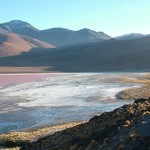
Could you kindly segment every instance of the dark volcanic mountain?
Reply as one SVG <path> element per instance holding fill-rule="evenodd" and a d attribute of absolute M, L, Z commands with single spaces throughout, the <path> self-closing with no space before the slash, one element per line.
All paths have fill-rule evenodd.
<path fill-rule="evenodd" d="M 6 23 L 0 24 L 0 32 L 11 32 L 23 35 L 26 35 L 43 41 L 51 44 L 57 47 L 61 47 L 74 45 L 81 44 L 97 42 L 110 39 L 112 38 L 108 35 L 102 32 L 96 32 L 92 30 L 88 29 L 82 29 L 78 31 L 69 30 L 64 28 L 55 28 L 44 30 L 39 30 L 31 25 L 29 23 L 17 20 L 14 20 Z"/>
<path fill-rule="evenodd" d="M 4 58 L 0 60 L 0 65 L 3 66 L 17 66 L 49 66 L 49 71 L 64 71 L 68 72 L 87 71 L 85 72 L 94 71 L 121 71 L 150 70 L 150 37 L 144 37 L 142 38 L 135 39 L 129 40 L 114 40 L 114 39 L 101 42 L 92 43 L 88 44 L 84 44 L 76 46 L 71 46 L 67 48 L 53 49 L 46 49 L 43 54 L 43 50 L 34 50 L 34 49 L 27 53 L 25 53 L 19 56 L 7 58 Z"/>

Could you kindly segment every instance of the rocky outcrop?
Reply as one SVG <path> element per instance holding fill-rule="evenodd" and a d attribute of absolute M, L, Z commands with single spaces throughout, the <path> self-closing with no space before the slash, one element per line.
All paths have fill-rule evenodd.
<path fill-rule="evenodd" d="M 77 149 L 84 150 L 106 150 L 110 149 L 123 150 L 133 150 L 135 149 L 146 150 L 150 148 L 150 98 L 148 99 L 140 99 L 136 100 L 133 104 L 123 106 L 111 112 L 107 112 L 103 113 L 99 116 L 96 116 L 90 120 L 86 123 L 78 125 L 78 126 L 61 131 L 47 137 L 40 139 L 36 142 L 21 146 L 21 150 L 60 150 L 58 149 L 65 150 L 79 150 Z"/>

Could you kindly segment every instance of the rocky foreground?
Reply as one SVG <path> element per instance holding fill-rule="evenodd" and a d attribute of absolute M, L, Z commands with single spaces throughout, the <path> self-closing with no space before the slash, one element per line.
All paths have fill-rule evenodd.
<path fill-rule="evenodd" d="M 133 104 L 123 106 L 111 112 L 107 112 L 103 113 L 99 116 L 94 117 L 86 123 L 78 125 L 72 128 L 67 129 L 41 139 L 33 143 L 19 145 L 21 150 L 102 150 L 115 150 L 113 149 L 120 150 L 146 150 L 150 149 L 150 98 L 148 99 L 140 99 L 136 100 Z M 11 142 L 8 144 L 14 144 Z"/>

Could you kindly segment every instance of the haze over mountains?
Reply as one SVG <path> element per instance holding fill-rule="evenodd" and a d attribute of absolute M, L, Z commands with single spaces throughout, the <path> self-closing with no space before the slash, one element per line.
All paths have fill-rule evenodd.
<path fill-rule="evenodd" d="M 35 67 L 42 66 L 47 67 L 47 71 L 72 71 L 70 72 L 77 71 L 117 71 L 146 70 L 150 69 L 150 35 L 134 34 L 130 34 L 121 36 L 114 38 L 108 35 L 103 32 L 97 32 L 86 28 L 76 31 L 71 30 L 62 28 L 55 28 L 44 30 L 40 30 L 34 27 L 26 22 L 16 20 L 4 24 L 0 24 L 0 56 L 4 56 L 15 55 L 20 53 L 20 55 L 6 58 L 5 57 L 0 59 L 0 66 L 6 66 Z M 12 50 L 10 50 L 10 45 L 12 46 Z"/>

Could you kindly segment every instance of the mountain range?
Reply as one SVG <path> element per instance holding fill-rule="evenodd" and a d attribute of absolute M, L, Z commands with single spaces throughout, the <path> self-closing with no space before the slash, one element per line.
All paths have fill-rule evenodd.
<path fill-rule="evenodd" d="M 47 66 L 47 71 L 87 71 L 113 71 L 124 70 L 128 71 L 137 70 L 150 70 L 150 36 L 146 35 L 133 33 L 120 36 L 113 38 L 103 32 L 97 32 L 86 28 L 76 31 L 71 30 L 63 28 L 53 28 L 45 30 L 40 30 L 25 22 L 16 20 L 1 24 L 0 25 L 0 56 L 8 56 L 15 55 L 11 57 L 0 57 L 0 66 L 17 66 L 24 67 L 31 66 L 29 67 Z"/>
<path fill-rule="evenodd" d="M 68 46 L 73 45 L 86 43 L 93 42 L 101 41 L 110 39 L 112 38 L 108 35 L 102 32 L 98 32 L 88 29 L 82 29 L 78 31 L 75 31 L 63 28 L 53 28 L 44 30 L 40 30 L 34 27 L 30 24 L 26 22 L 18 20 L 14 20 L 6 23 L 0 24 L 0 32 L 6 32 L 13 33 L 17 34 L 24 35 L 46 42 L 55 46 L 58 47 Z"/>

